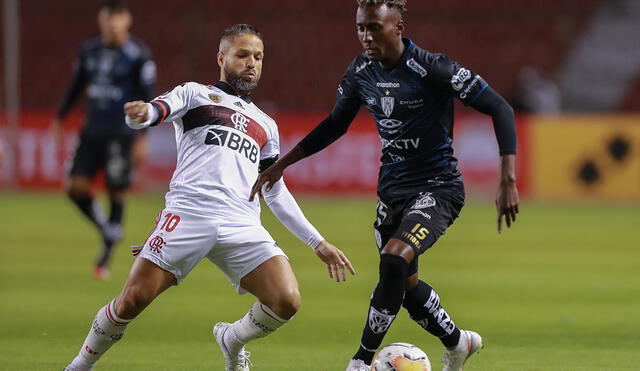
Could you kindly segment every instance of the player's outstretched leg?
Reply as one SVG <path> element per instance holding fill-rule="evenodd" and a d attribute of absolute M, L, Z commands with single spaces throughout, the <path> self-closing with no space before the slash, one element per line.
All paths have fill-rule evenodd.
<path fill-rule="evenodd" d="M 217 342 L 225 358 L 225 371 L 241 371 L 250 370 L 249 354 L 245 349 L 245 345 L 250 341 L 267 336 L 288 322 L 296 313 L 300 305 L 300 295 L 296 278 L 286 258 L 282 256 L 276 256 L 267 260 L 241 280 L 241 287 L 256 296 L 260 300 L 253 304 L 247 313 L 239 320 L 232 324 L 220 322 L 215 325 L 213 331 Z"/>
<path fill-rule="evenodd" d="M 407 291 L 405 297 L 403 304 L 412 319 L 431 334 L 439 338 L 446 349 L 443 361 L 445 365 L 443 370 L 450 371 L 456 371 L 461 370 L 466 360 L 482 346 L 482 342 L 481 338 L 477 333 L 470 331 L 459 330 L 455 325 L 453 321 L 441 305 L 439 296 L 435 290 L 429 285 L 422 281 L 418 281 L 418 284 L 412 289 Z"/>
<path fill-rule="evenodd" d="M 146 259 L 137 258 L 132 266 L 127 283 L 116 299 L 112 300 L 97 313 L 87 336 L 78 354 L 64 371 L 91 371 L 94 365 L 107 350 L 123 337 L 127 325 L 153 301 L 158 295 L 176 282 L 172 274 L 161 269 Z"/>
<path fill-rule="evenodd" d="M 347 371 L 353 371 L 368 370 L 372 362 L 375 353 L 381 344 L 386 333 L 399 311 L 403 301 L 404 293 L 404 284 L 409 266 L 407 261 L 403 256 L 387 253 L 387 246 L 382 252 L 380 264 L 380 278 L 371 300 L 368 314 L 359 349 L 350 361 Z M 389 244 L 400 244 L 411 250 L 411 247 L 400 241 L 392 239 Z"/>
<path fill-rule="evenodd" d="M 101 228 L 101 232 L 103 243 L 103 248 L 101 253 L 96 262 L 94 273 L 95 277 L 99 279 L 105 279 L 109 277 L 108 265 L 112 254 L 113 248 L 122 238 L 123 232 L 122 224 L 124 204 L 125 191 L 119 188 L 117 189 L 110 188 L 109 192 L 110 202 L 110 212 L 108 221 L 103 224 Z"/>

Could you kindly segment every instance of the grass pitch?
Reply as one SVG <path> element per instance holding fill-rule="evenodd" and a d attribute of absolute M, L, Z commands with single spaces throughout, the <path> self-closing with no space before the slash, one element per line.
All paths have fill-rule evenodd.
<path fill-rule="evenodd" d="M 640 370 L 640 206 L 523 204 L 516 226 L 500 235 L 495 232 L 494 211 L 490 205 L 470 202 L 452 228 L 421 260 L 421 277 L 438 289 L 443 304 L 458 326 L 479 331 L 487 347 L 470 360 L 465 370 Z M 126 210 L 126 236 L 116 252 L 111 281 L 97 282 L 90 276 L 99 241 L 96 232 L 61 194 L 0 194 L 0 296 L 0 370 L 60 370 L 77 353 L 96 311 L 120 291 L 132 259 L 127 246 L 143 242 L 163 204 L 162 196 L 132 196 Z M 375 201 L 371 199 L 307 199 L 300 202 L 307 216 L 330 241 L 345 251 L 359 272 L 346 283 L 337 284 L 328 279 L 325 268 L 310 250 L 281 227 L 266 209 L 263 221 L 289 256 L 300 283 L 303 299 L 302 309 L 292 322 L 271 336 L 250 344 L 255 370 L 343 370 L 358 345 L 370 294 L 377 280 L 377 254 L 371 230 Z M 95 371 L 223 370 L 222 359 L 210 332 L 213 323 L 220 320 L 232 321 L 244 314 L 254 298 L 236 295 L 222 274 L 206 260 L 177 288 L 170 289 L 130 325 L 125 336 L 100 362 Z M 384 342 L 407 341 L 422 347 L 430 357 L 434 370 L 441 370 L 439 342 L 411 321 L 403 309 Z"/>

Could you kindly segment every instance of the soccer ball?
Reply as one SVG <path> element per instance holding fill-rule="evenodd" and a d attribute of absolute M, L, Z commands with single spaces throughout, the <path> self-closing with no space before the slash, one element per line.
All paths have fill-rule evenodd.
<path fill-rule="evenodd" d="M 416 346 L 408 343 L 393 343 L 381 349 L 374 360 L 373 364 L 372 371 L 431 371 L 431 366 L 426 353 Z"/>

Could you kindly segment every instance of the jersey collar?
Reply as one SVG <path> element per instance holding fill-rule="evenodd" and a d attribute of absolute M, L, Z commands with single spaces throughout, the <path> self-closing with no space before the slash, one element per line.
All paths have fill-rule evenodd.
<path fill-rule="evenodd" d="M 402 41 L 405 46 L 403 53 L 395 66 L 389 69 L 386 69 L 381 66 L 379 62 L 374 64 L 381 70 L 387 73 L 390 73 L 394 71 L 400 66 L 406 63 L 406 61 L 409 57 L 409 56 L 412 52 L 414 45 L 413 41 L 411 39 L 403 37 Z"/>
<path fill-rule="evenodd" d="M 238 96 L 238 95 L 235 90 L 231 85 L 226 82 L 222 81 L 218 81 L 213 85 L 228 94 L 230 95 L 237 96 L 244 101 L 249 104 L 253 102 L 251 100 L 250 95 L 248 95 Z"/>

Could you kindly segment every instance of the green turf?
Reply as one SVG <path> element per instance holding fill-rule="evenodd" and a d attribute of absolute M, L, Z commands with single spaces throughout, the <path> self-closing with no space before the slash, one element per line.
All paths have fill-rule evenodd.
<path fill-rule="evenodd" d="M 445 237 L 421 259 L 421 276 L 438 289 L 445 307 L 460 327 L 474 329 L 483 335 L 487 348 L 470 360 L 466 370 L 639 370 L 640 360 L 640 207 L 634 206 L 524 204 L 515 229 L 499 235 L 495 231 L 494 213 L 488 204 L 470 203 Z M 97 252 L 98 236 L 61 195 L 0 194 L 0 321 L 0 370 L 60 370 L 76 353 L 98 308 L 119 292 L 131 261 L 127 247 L 144 240 L 163 204 L 162 196 L 133 197 L 127 207 L 126 237 L 116 254 L 112 280 L 98 283 L 90 278 L 91 264 Z M 267 210 L 264 223 L 289 255 L 300 282 L 304 303 L 295 320 L 271 336 L 250 345 L 255 370 L 342 370 L 358 344 L 370 294 L 377 277 L 377 256 L 371 231 L 374 200 L 302 199 L 301 203 L 308 216 L 330 241 L 348 253 L 359 274 L 341 285 L 327 279 L 325 269 L 310 251 L 275 222 Z M 249 296 L 237 296 L 219 271 L 205 261 L 177 288 L 169 290 L 130 326 L 124 339 L 105 356 L 95 371 L 106 370 L 221 370 L 222 359 L 211 337 L 211 325 L 217 320 L 237 320 L 254 300 Z M 384 342 L 405 341 L 419 345 L 429 354 L 436 371 L 440 369 L 441 346 L 413 322 L 402 311 Z"/>

